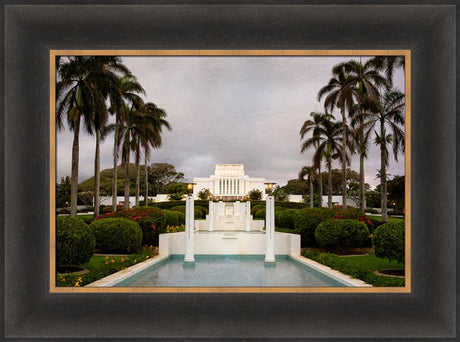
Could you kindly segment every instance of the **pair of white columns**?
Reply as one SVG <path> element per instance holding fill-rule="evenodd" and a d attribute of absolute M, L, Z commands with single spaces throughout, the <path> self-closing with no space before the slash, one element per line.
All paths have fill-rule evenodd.
<path fill-rule="evenodd" d="M 185 242 L 184 264 L 194 264 L 195 260 L 194 255 L 194 203 L 193 196 L 187 196 L 186 201 L 186 219 Z M 266 200 L 266 243 L 265 264 L 275 264 L 274 243 L 274 236 L 275 232 L 274 229 L 275 225 L 274 210 L 274 196 L 268 196 Z M 248 203 L 248 208 L 250 208 L 249 201 Z M 210 208 L 213 206 L 210 203 Z"/>

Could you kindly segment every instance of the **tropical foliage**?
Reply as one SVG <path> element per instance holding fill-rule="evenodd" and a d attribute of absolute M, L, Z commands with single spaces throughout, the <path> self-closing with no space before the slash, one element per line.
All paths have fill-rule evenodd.
<path fill-rule="evenodd" d="M 73 131 L 72 162 L 70 181 L 70 214 L 76 217 L 77 209 L 78 182 L 79 138 L 82 124 L 86 133 L 95 136 L 94 186 L 92 190 L 95 216 L 99 215 L 100 207 L 100 143 L 109 133 L 114 132 L 113 162 L 114 162 L 111 194 L 113 195 L 112 210 L 117 211 L 116 195 L 118 191 L 118 159 L 121 146 L 122 154 L 122 163 L 124 167 L 124 182 L 125 206 L 129 208 L 129 196 L 131 191 L 130 176 L 130 154 L 134 151 L 136 170 L 135 184 L 136 206 L 139 206 L 140 178 L 140 158 L 143 153 L 145 162 L 144 173 L 145 198 L 148 196 L 147 162 L 151 148 L 160 148 L 162 143 L 161 134 L 164 128 L 171 129 L 166 117 L 166 111 L 152 102 L 145 103 L 140 96 L 146 93 L 135 77 L 122 62 L 121 58 L 112 56 L 71 56 L 58 58 L 57 69 L 56 98 L 56 125 L 58 129 L 68 128 Z M 110 123 L 110 115 L 114 115 L 114 124 Z"/>
<path fill-rule="evenodd" d="M 390 149 L 396 162 L 400 153 L 404 151 L 404 114 L 405 108 L 404 93 L 392 88 L 394 70 L 405 66 L 404 56 L 378 56 L 364 60 L 352 60 L 335 65 L 331 70 L 332 76 L 328 83 L 319 90 L 317 96 L 318 101 L 323 101 L 325 113 L 312 112 L 310 118 L 301 125 L 300 136 L 304 141 L 301 147 L 301 152 L 313 150 L 312 166 L 303 168 L 299 174 L 299 180 L 308 177 L 310 193 L 310 207 L 314 206 L 312 193 L 313 185 L 312 180 L 316 179 L 319 187 L 319 206 L 322 207 L 322 174 L 321 169 L 324 162 L 328 170 L 328 204 L 330 208 L 332 192 L 342 195 L 343 208 L 347 208 L 347 195 L 356 200 L 362 212 L 365 206 L 368 187 L 365 181 L 364 161 L 367 157 L 370 144 L 374 142 L 380 148 L 381 164 L 376 176 L 380 178 L 382 216 L 383 220 L 387 220 L 387 170 L 390 160 Z M 359 181 L 353 184 L 347 183 L 347 168 L 351 155 L 358 153 L 360 164 Z M 341 164 L 341 190 L 331 189 L 332 165 L 334 159 L 339 159 Z M 336 121 L 332 113 L 336 110 L 339 112 L 341 121 Z"/>

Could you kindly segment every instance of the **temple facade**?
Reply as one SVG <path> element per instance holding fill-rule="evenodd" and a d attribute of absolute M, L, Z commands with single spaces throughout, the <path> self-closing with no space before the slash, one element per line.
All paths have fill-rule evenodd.
<path fill-rule="evenodd" d="M 260 190 L 262 193 L 262 199 L 266 198 L 265 189 L 265 178 L 251 178 L 244 173 L 244 164 L 217 164 L 213 175 L 208 178 L 194 178 L 194 197 L 198 199 L 198 193 L 203 189 L 209 189 L 214 199 L 229 200 L 237 200 L 246 198 L 249 192 L 254 189 Z"/>

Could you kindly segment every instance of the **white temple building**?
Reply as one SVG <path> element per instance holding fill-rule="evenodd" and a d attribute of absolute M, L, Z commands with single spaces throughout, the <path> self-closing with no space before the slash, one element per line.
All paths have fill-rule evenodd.
<path fill-rule="evenodd" d="M 244 173 L 244 164 L 216 164 L 214 175 L 212 175 L 208 178 L 194 178 L 194 198 L 198 199 L 198 193 L 203 189 L 209 189 L 212 195 L 215 199 L 232 200 L 242 199 L 246 197 L 251 190 L 256 189 L 262 191 L 262 199 L 266 199 L 265 188 L 265 178 L 251 178 Z"/>

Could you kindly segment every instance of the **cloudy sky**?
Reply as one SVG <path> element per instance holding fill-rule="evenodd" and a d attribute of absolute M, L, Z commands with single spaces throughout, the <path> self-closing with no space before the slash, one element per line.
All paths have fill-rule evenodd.
<path fill-rule="evenodd" d="M 261 177 L 285 186 L 287 180 L 296 178 L 303 165 L 311 165 L 313 150 L 300 154 L 301 142 L 299 132 L 301 125 L 310 118 L 310 112 L 323 110 L 323 104 L 317 101 L 316 97 L 319 89 L 329 82 L 332 66 L 354 57 L 197 57 L 123 57 L 123 61 L 137 78 L 146 91 L 145 101 L 153 102 L 165 110 L 172 129 L 163 133 L 163 147 L 151 152 L 150 163 L 165 162 L 172 164 L 190 180 L 196 177 L 210 177 L 217 163 L 233 163 L 244 164 L 246 174 L 252 177 Z M 71 158 L 72 132 L 64 130 L 57 133 L 57 180 L 70 174 Z M 95 138 L 81 133 L 80 140 L 79 182 L 93 176 Z M 365 163 L 366 181 L 373 187 L 379 183 L 375 177 L 380 165 L 379 150 L 373 146 Z M 114 136 L 109 134 L 101 146 L 101 170 L 113 167 L 112 153 Z M 394 175 L 404 175 L 404 158 L 400 157 L 398 163 L 391 157 L 388 173 Z M 402 72 L 397 72 L 394 83 L 400 90 L 404 90 L 404 77 Z M 352 162 L 352 169 L 359 171 L 359 158 L 355 156 Z M 340 168 L 339 161 L 335 161 L 334 168 Z"/>

